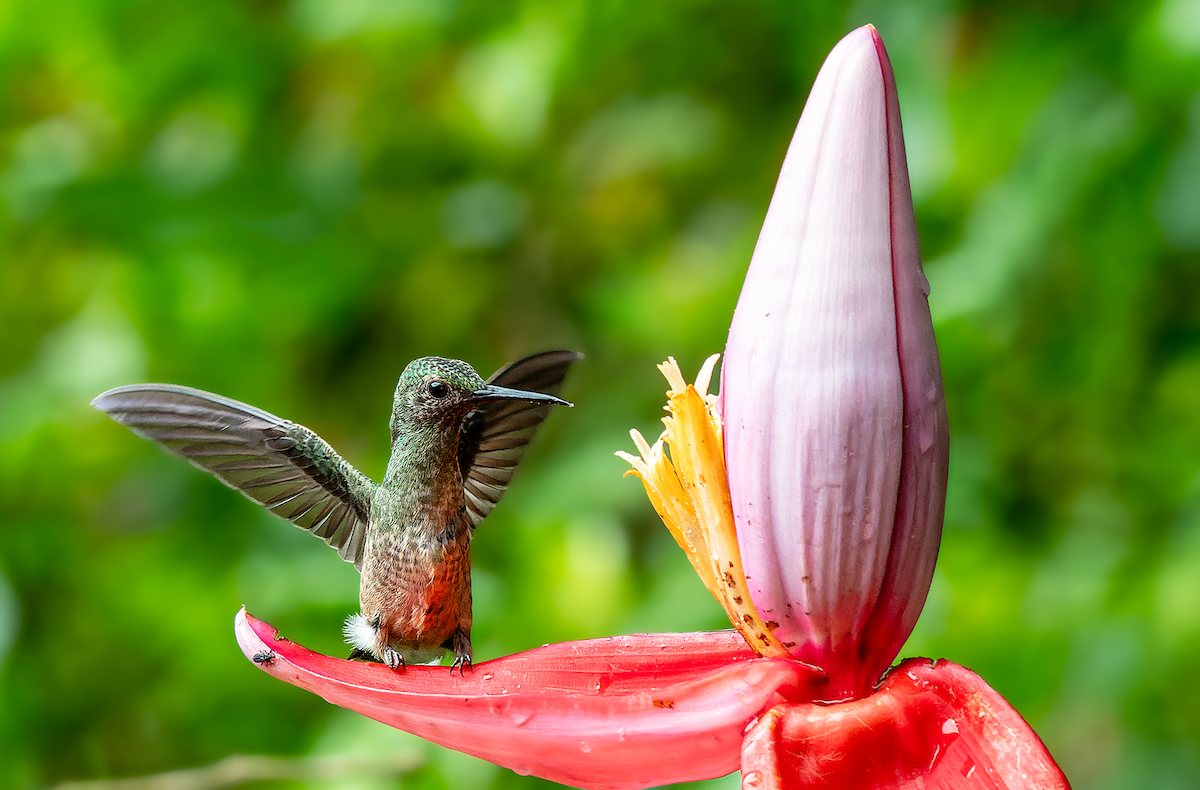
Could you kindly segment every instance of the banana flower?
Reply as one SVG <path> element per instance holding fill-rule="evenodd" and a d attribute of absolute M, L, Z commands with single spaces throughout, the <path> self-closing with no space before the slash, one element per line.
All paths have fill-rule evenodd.
<path fill-rule="evenodd" d="M 741 768 L 743 788 L 1066 788 L 1068 783 L 1034 732 L 979 676 L 949 662 L 913 658 L 892 666 L 925 603 L 939 546 L 946 488 L 948 433 L 939 362 L 920 264 L 894 78 L 881 39 L 868 25 L 849 34 L 831 53 L 816 80 L 787 156 L 730 329 L 718 396 L 708 393 L 715 355 L 690 385 L 673 359 L 661 366 L 669 384 L 666 431 L 653 445 L 633 431 L 639 455 L 619 453 L 642 480 L 652 503 L 734 625 L 736 631 L 628 636 L 553 645 L 476 665 L 464 679 L 439 668 L 411 667 L 403 672 L 321 656 L 280 637 L 270 626 L 240 611 L 235 628 L 242 651 L 265 671 L 367 716 L 523 773 L 586 788 L 640 788 L 719 776 Z"/>

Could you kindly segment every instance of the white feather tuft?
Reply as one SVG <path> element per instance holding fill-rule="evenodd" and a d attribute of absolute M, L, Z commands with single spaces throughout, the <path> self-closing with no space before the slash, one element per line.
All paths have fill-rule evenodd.
<path fill-rule="evenodd" d="M 349 616 L 344 623 L 343 632 L 346 642 L 359 650 L 375 655 L 377 650 L 378 632 L 361 613 Z"/>

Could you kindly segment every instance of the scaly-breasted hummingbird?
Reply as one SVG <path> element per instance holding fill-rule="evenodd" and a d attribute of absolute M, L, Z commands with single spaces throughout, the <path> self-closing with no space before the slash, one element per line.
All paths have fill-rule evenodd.
<path fill-rule="evenodd" d="M 375 658 L 393 668 L 435 660 L 451 649 L 460 672 L 471 665 L 471 592 L 469 542 L 473 532 L 503 495 L 532 436 L 554 404 L 572 405 L 556 396 L 570 365 L 582 355 L 566 350 L 534 355 L 502 368 L 485 382 L 467 362 L 428 356 L 411 362 L 398 379 L 390 422 L 392 449 L 384 480 L 378 485 L 344 460 L 313 431 L 243 403 L 191 388 L 160 384 L 127 385 L 107 391 L 91 404 L 141 436 L 153 440 L 300 527 L 325 540 L 360 571 L 360 613 L 347 619 L 344 630 L 357 658 Z"/>

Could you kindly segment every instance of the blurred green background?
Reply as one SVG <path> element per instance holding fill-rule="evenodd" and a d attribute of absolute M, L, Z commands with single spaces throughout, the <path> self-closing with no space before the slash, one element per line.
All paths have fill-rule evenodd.
<path fill-rule="evenodd" d="M 1124 3 L 853 2 L 603 2 L 460 0 L 4 1 L 0 19 L 0 787 L 39 788 L 61 781 L 135 776 L 214 763 L 231 754 L 278 755 L 288 770 L 334 777 L 283 782 L 284 787 L 526 787 L 545 784 L 415 740 L 268 677 L 242 658 L 231 625 L 240 604 L 303 643 L 340 654 L 340 620 L 356 608 L 356 573 L 323 545 L 91 410 L 87 401 L 111 385 L 142 381 L 180 382 L 239 398 L 312 427 L 367 473 L 379 477 L 388 453 L 387 418 L 396 377 L 409 358 L 434 353 L 465 358 L 485 373 L 527 352 L 565 346 L 587 353 L 565 389 L 577 408 L 551 415 L 511 491 L 474 541 L 477 660 L 555 641 L 637 631 L 721 627 L 727 623 L 612 452 L 630 448 L 629 427 L 655 434 L 665 385 L 653 364 L 675 354 L 687 372 L 720 348 L 780 163 L 817 67 L 842 34 L 869 20 L 881 30 L 895 65 L 954 439 L 945 537 L 929 603 L 905 654 L 942 656 L 977 670 L 1033 723 L 1078 789 L 1200 786 L 1200 121 L 1200 2 Z"/>

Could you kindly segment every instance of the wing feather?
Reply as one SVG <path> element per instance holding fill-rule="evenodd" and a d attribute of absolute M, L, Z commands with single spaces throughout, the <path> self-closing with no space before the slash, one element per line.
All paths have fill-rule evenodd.
<path fill-rule="evenodd" d="M 144 438 L 151 439 L 298 526 L 325 540 L 346 560 L 360 567 L 374 483 L 342 458 L 314 432 L 249 405 L 193 388 L 161 384 L 140 384 L 112 389 L 96 398 L 91 404 Z"/>
<path fill-rule="evenodd" d="M 505 491 L 535 432 L 550 411 L 550 404 L 505 400 L 485 404 L 469 413 L 463 422 L 459 450 L 459 461 L 464 483 L 464 499 L 472 528 L 477 527 L 492 510 Z M 583 356 L 573 351 L 552 351 L 528 357 L 502 368 L 489 379 L 488 383 L 511 388 L 557 395 L 570 365 Z"/>

